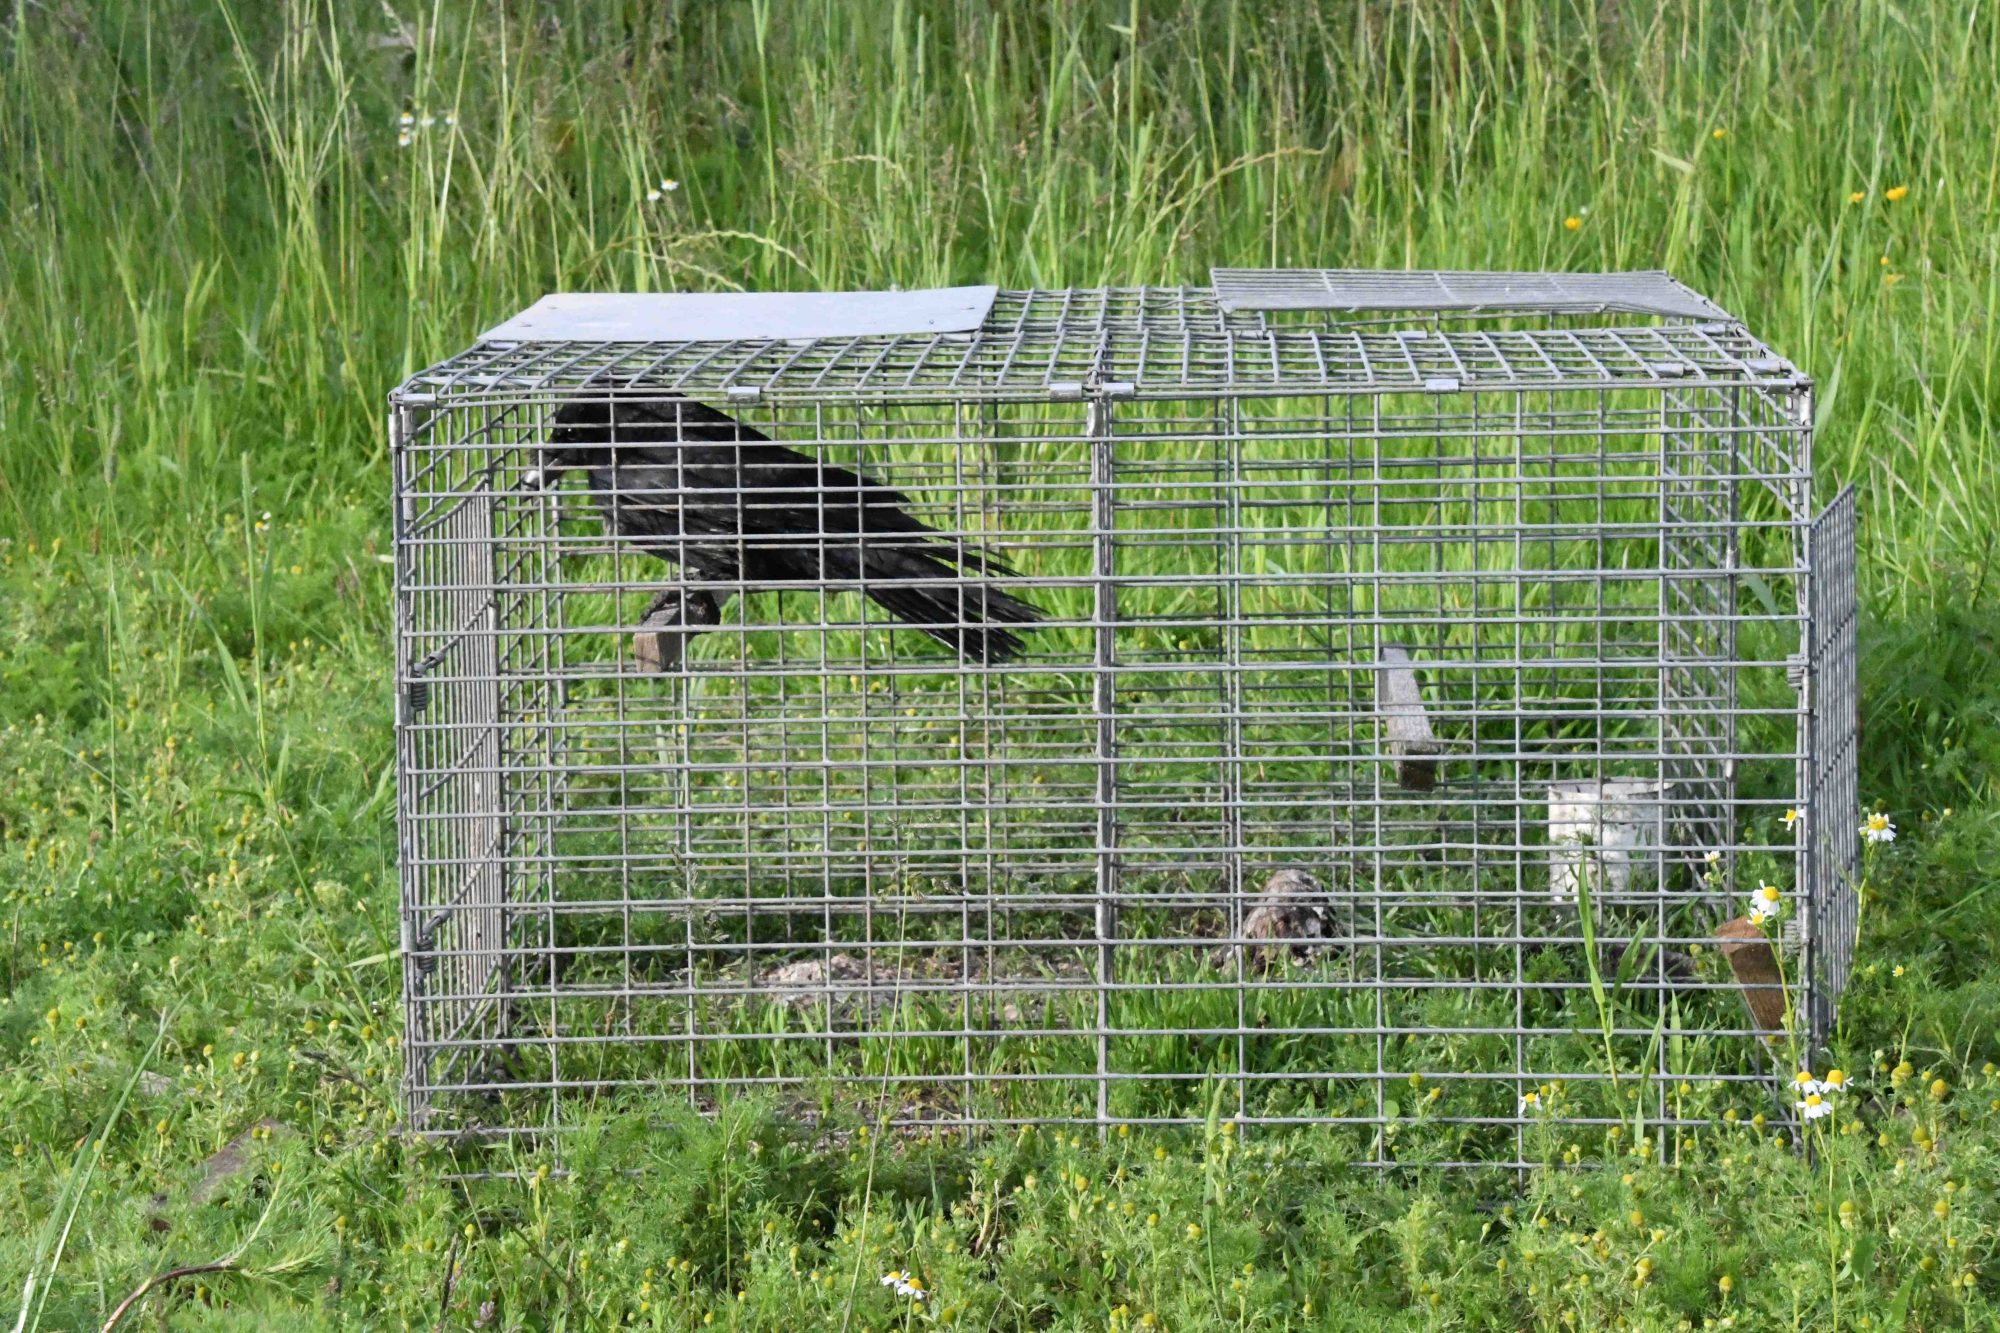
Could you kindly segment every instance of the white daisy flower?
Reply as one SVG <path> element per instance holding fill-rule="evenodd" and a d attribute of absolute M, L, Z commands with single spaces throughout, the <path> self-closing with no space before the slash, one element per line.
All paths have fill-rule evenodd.
<path fill-rule="evenodd" d="M 1861 829 L 1862 835 L 1867 842 L 1874 844 L 1895 842 L 1897 834 L 1896 827 L 1887 815 L 1880 813 L 1875 813 L 1868 816 Z"/>
<path fill-rule="evenodd" d="M 1705 854 L 1704 859 L 1705 863 L 1712 866 L 1718 864 L 1721 859 L 1721 853 L 1715 850 L 1711 850 Z"/>
<path fill-rule="evenodd" d="M 1760 880 L 1759 887 L 1751 894 L 1748 916 L 1751 923 L 1759 925 L 1779 917 L 1782 904 L 1782 896 L 1779 889 Z"/>
<path fill-rule="evenodd" d="M 673 178 L 663 178 L 659 184 L 659 189 L 664 192 L 670 193 L 676 191 L 680 188 L 680 184 L 678 180 Z"/>
<path fill-rule="evenodd" d="M 411 113 L 406 111 L 399 116 L 397 122 L 400 127 L 407 129 L 415 125 L 415 116 Z"/>
<path fill-rule="evenodd" d="M 648 190 L 646 197 L 648 203 L 658 203 L 663 197 L 661 191 L 657 189 Z"/>
<path fill-rule="evenodd" d="M 1806 1121 L 1812 1121 L 1832 1113 L 1834 1108 L 1832 1102 L 1821 1093 L 1816 1091 L 1808 1093 L 1802 1100 L 1795 1103 L 1795 1108 Z"/>
<path fill-rule="evenodd" d="M 915 1276 L 899 1270 L 893 1270 L 880 1277 L 880 1284 L 894 1290 L 896 1294 L 917 1301 L 927 1300 L 928 1292 L 921 1280 Z"/>
<path fill-rule="evenodd" d="M 1521 1095 L 1519 1101 L 1519 1113 L 1525 1115 L 1537 1112 L 1542 1108 L 1542 1101 L 1539 1092 L 1532 1090 Z"/>
<path fill-rule="evenodd" d="M 1788 808 L 1783 817 L 1783 821 L 1787 828 L 1791 828 L 1804 819 L 1804 813 L 1796 808 Z"/>

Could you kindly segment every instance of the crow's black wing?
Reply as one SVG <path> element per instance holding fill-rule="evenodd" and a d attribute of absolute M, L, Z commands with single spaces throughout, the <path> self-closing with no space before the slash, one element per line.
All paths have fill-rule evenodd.
<path fill-rule="evenodd" d="M 621 508 L 641 530 L 662 526 L 687 536 L 826 537 L 860 534 L 879 539 L 865 544 L 872 549 L 922 545 L 931 555 L 974 570 L 1009 576 L 1017 571 L 977 545 L 945 536 L 910 512 L 917 505 L 905 492 L 777 443 L 754 428 L 692 399 L 614 399 L 577 401 L 557 410 L 555 443 L 569 451 L 600 447 Z M 648 517 L 645 510 L 671 510 Z"/>

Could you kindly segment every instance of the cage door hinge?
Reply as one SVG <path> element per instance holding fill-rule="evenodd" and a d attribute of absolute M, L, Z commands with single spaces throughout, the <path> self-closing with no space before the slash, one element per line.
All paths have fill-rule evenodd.
<path fill-rule="evenodd" d="M 1094 395 L 1089 399 L 1085 432 L 1087 438 L 1094 440 L 1105 440 L 1111 435 L 1112 402 L 1132 399 L 1136 394 L 1136 386 L 1128 382 L 1114 382 L 1100 385 Z"/>

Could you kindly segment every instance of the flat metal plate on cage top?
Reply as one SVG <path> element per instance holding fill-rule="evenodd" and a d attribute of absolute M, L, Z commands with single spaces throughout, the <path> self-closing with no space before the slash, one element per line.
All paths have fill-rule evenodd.
<path fill-rule="evenodd" d="M 1727 312 L 1664 272 L 1558 273 L 1215 268 L 1210 271 L 1219 306 L 1224 312 L 1290 310 L 1392 311 L 1403 312 L 1503 310 L 1554 313 L 1624 312 L 1668 317 L 1735 322 Z"/>
<path fill-rule="evenodd" d="M 667 293 L 554 293 L 481 335 L 486 342 L 704 342 L 783 341 L 975 332 L 984 324 L 996 298 L 998 287 L 988 285 L 906 291 Z"/>

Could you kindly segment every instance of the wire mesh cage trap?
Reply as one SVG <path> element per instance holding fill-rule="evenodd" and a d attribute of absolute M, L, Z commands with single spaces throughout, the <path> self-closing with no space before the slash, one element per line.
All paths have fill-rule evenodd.
<path fill-rule="evenodd" d="M 549 297 L 394 392 L 399 818 L 410 1112 L 431 1133 L 536 1133 L 628 1088 L 714 1105 L 758 1090 L 817 1113 L 841 1107 L 901 1125 L 1311 1123 L 1349 1137 L 1355 1161 L 1522 1165 L 1552 1124 L 1640 1122 L 1662 1135 L 1751 1104 L 1783 1059 L 1826 1038 L 1855 940 L 1854 496 L 1813 505 L 1811 383 L 1730 315 L 1662 273 L 1568 275 L 1216 270 L 1206 288 Z M 1782 891 L 1779 929 L 1747 923 L 1743 901 L 1763 883 Z"/>

